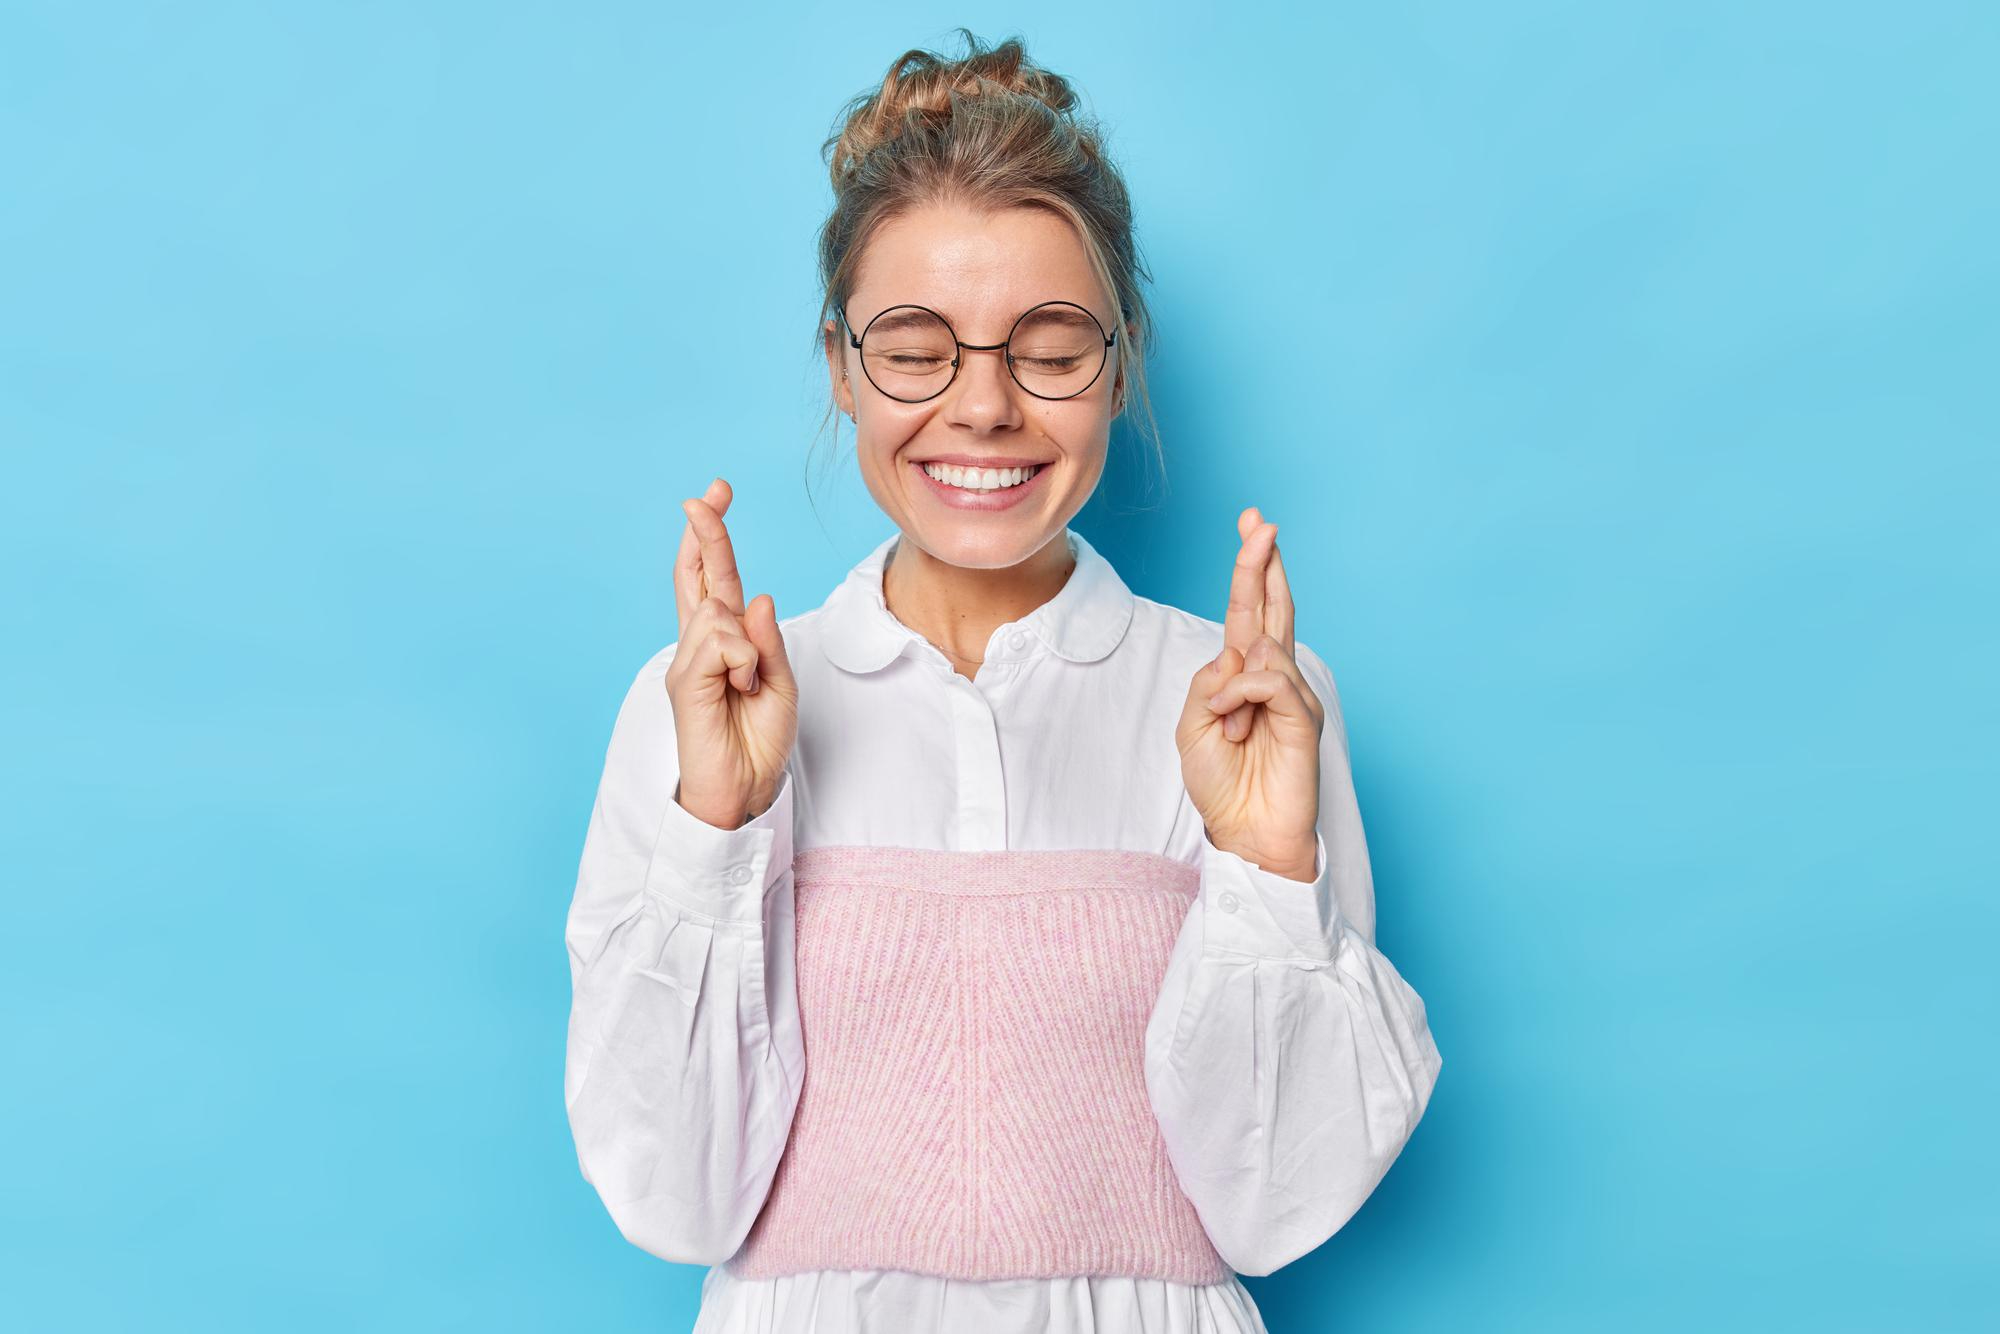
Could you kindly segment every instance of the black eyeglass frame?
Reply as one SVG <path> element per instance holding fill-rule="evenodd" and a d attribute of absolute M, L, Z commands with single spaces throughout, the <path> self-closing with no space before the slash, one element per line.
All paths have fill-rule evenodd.
<path fill-rule="evenodd" d="M 892 400 L 905 403 L 928 402 L 946 392 L 955 381 L 963 360 L 962 351 L 1003 351 L 1010 377 L 1026 392 L 1044 401 L 1066 401 L 1087 392 L 1101 377 L 1111 358 L 1110 349 L 1116 342 L 1118 329 L 1104 337 L 1104 355 L 1090 382 L 1070 394 L 1055 396 L 1042 394 L 1026 385 L 1016 371 L 1012 354 L 1005 352 L 1022 321 L 1035 312 L 1053 306 L 1066 306 L 1082 311 L 1103 336 L 1103 326 L 1088 308 L 1066 300 L 1053 300 L 1040 303 L 1023 312 L 1010 328 L 1008 337 L 1000 343 L 991 345 L 970 345 L 957 339 L 955 329 L 939 312 L 915 303 L 902 303 L 886 308 L 871 319 L 859 335 L 855 333 L 842 305 L 839 310 L 842 325 L 847 330 L 851 347 L 860 352 L 868 331 L 875 323 L 893 311 L 908 309 L 919 310 L 934 317 L 944 326 L 954 343 L 956 351 L 951 363 L 952 374 L 936 392 L 916 400 L 891 393 L 872 379 L 865 354 L 861 359 L 864 374 L 872 386 Z"/>

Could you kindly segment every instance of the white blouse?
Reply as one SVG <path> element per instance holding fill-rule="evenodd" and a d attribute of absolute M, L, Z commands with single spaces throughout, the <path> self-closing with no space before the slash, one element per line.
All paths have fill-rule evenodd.
<path fill-rule="evenodd" d="M 895 1270 L 821 1271 L 750 1282 L 721 1269 L 755 1222 L 784 1149 L 806 1066 L 793 971 L 792 852 L 833 843 L 967 850 L 1113 848 L 1160 852 L 1200 867 L 1203 885 L 1180 930 L 1146 1032 L 1146 1085 L 1176 1177 L 1220 1255 L 1238 1274 L 1265 1275 L 1321 1245 L 1353 1215 L 1386 1173 L 1425 1110 L 1442 1062 L 1420 998 L 1375 945 L 1372 879 L 1333 676 L 1302 641 L 1294 656 L 1325 708 L 1316 881 L 1291 881 L 1212 845 L 1182 781 L 1174 733 L 1193 674 L 1221 650 L 1223 625 L 1136 595 L 1081 535 L 1065 530 L 1078 563 L 1054 599 L 994 631 L 974 680 L 886 609 L 881 575 L 899 534 L 881 541 L 819 607 L 779 622 L 800 691 L 799 738 L 772 807 L 736 831 L 712 827 L 678 806 L 675 726 L 663 679 L 675 645 L 652 656 L 630 687 L 613 728 L 565 931 L 573 984 L 564 1092 L 581 1168 L 626 1239 L 667 1261 L 707 1265 L 696 1334 L 903 1334 L 923 1330 L 1105 1334 L 1263 1331 L 1261 1316 L 1239 1278 L 1199 1285 L 1114 1275 L 976 1282 Z"/>

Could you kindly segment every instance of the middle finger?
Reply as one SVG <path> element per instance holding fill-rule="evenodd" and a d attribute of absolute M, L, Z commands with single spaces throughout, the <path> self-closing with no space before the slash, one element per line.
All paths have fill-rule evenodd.
<path fill-rule="evenodd" d="M 1280 642 L 1288 656 L 1296 652 L 1294 635 L 1295 609 L 1279 550 L 1274 539 L 1268 571 L 1265 594 L 1265 631 Z"/>

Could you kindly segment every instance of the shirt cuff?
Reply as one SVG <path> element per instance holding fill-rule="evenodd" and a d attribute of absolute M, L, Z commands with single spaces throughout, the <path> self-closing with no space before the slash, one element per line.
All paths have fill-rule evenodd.
<path fill-rule="evenodd" d="M 1269 959 L 1303 958 L 1331 962 L 1338 952 L 1346 923 L 1334 898 L 1329 860 L 1322 835 L 1316 832 L 1315 878 L 1309 883 L 1288 878 L 1215 846 L 1203 832 L 1204 950 Z"/>
<path fill-rule="evenodd" d="M 646 890 L 671 900 L 680 907 L 723 921 L 762 922 L 762 898 L 791 869 L 793 858 L 793 787 L 789 769 L 784 771 L 771 806 L 736 830 L 725 830 L 699 819 L 670 796 L 662 816 L 647 875 Z"/>

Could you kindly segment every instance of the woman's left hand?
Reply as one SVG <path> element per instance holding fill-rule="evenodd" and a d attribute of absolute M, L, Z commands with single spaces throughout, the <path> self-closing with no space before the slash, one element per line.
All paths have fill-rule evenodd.
<path fill-rule="evenodd" d="M 1287 879 L 1311 881 L 1317 852 L 1320 744 L 1325 708 L 1304 679 L 1294 658 L 1294 607 L 1276 545 L 1277 527 L 1251 506 L 1239 516 L 1240 547 L 1233 572 L 1220 655 L 1194 675 L 1176 735 L 1185 785 L 1214 845 Z"/>

